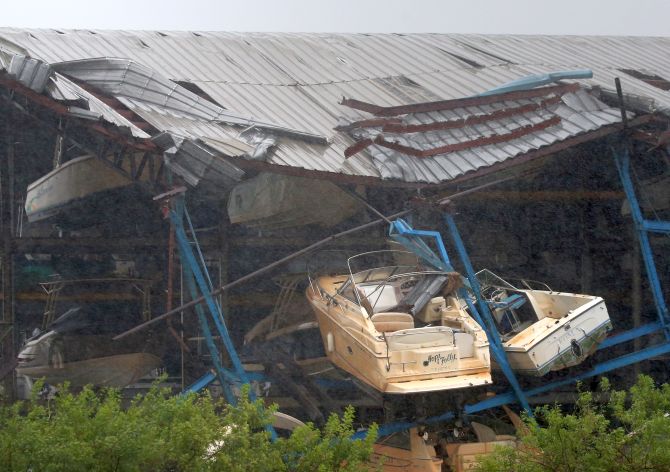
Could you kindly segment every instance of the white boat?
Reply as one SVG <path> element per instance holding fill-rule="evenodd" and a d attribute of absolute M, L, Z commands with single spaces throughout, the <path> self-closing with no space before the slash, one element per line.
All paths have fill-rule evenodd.
<path fill-rule="evenodd" d="M 503 345 L 512 369 L 521 374 L 542 376 L 551 371 L 556 371 L 579 364 L 595 351 L 612 327 L 608 312 L 603 299 L 596 296 L 553 291 L 545 285 L 542 289 L 533 289 L 528 281 L 520 281 L 526 288 L 518 288 L 485 268 L 477 274 L 483 292 L 503 338 Z"/>
<path fill-rule="evenodd" d="M 391 258 L 398 251 L 372 251 L 348 259 L 349 274 L 343 275 L 326 275 L 311 279 L 306 295 L 315 313 L 328 358 L 337 366 L 380 392 L 402 394 L 461 389 L 491 384 L 489 344 L 484 331 L 470 316 L 453 292 L 453 279 L 461 280 L 458 274 L 424 270 L 416 258 L 413 265 L 398 265 L 394 260 L 406 259 L 412 253 L 402 253 L 402 258 Z M 368 265 L 365 260 L 371 257 L 378 259 L 374 264 Z M 351 270 L 354 265 L 366 267 L 362 270 Z"/>
<path fill-rule="evenodd" d="M 131 181 L 108 166 L 92 155 L 83 155 L 64 163 L 28 186 L 25 207 L 26 215 L 30 223 L 52 217 L 74 204 L 81 203 L 88 197 L 94 194 L 103 194 L 130 185 Z"/>

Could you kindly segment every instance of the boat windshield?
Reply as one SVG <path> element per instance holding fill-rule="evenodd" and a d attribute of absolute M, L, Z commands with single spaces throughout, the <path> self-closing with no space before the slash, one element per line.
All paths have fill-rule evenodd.
<path fill-rule="evenodd" d="M 498 288 L 511 290 L 518 291 L 519 289 L 499 276 L 494 273 L 488 269 L 483 269 L 476 273 L 476 276 L 481 286 L 482 291 L 484 292 L 491 288 L 493 289 Z"/>
<path fill-rule="evenodd" d="M 483 293 L 489 289 L 501 289 L 518 291 L 529 290 L 544 290 L 553 291 L 546 283 L 524 278 L 510 278 L 504 279 L 486 268 L 476 273 L 477 278 L 480 283 Z"/>
<path fill-rule="evenodd" d="M 443 272 L 425 268 L 417 257 L 412 252 L 391 250 L 382 250 L 363 253 L 349 258 L 347 262 L 349 270 L 348 278 L 340 287 L 338 294 L 365 307 L 367 301 L 371 306 L 370 314 L 388 310 L 399 305 L 403 299 L 427 274 L 443 274 Z"/>

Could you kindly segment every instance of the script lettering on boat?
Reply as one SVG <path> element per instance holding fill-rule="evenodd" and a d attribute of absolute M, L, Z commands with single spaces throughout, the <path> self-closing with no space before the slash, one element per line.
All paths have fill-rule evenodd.
<path fill-rule="evenodd" d="M 431 364 L 435 364 L 440 367 L 447 366 L 453 364 L 457 361 L 456 353 L 451 352 L 445 355 L 440 353 L 429 355 L 427 359 L 422 364 L 427 367 L 431 366 Z"/>

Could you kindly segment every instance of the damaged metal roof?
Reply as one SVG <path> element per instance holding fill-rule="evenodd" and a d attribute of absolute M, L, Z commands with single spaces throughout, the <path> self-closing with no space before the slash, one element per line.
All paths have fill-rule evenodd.
<path fill-rule="evenodd" d="M 649 110 L 670 113 L 670 92 L 659 87 L 658 79 L 670 79 L 670 38 L 415 34 L 300 34 L 75 30 L 71 31 L 0 28 L 0 57 L 22 54 L 41 60 L 74 82 L 95 83 L 160 131 L 220 143 L 219 153 L 298 169 L 413 182 L 436 183 L 593 130 L 618 121 L 618 112 L 604 105 L 583 89 L 562 95 L 559 102 L 517 115 L 487 121 L 470 127 L 422 134 L 423 142 L 408 142 L 408 136 L 383 133 L 383 137 L 424 150 L 428 147 L 450 146 L 462 139 L 459 130 L 474 140 L 505 130 L 534 126 L 530 132 L 510 139 L 451 152 L 448 158 L 441 154 L 423 157 L 404 155 L 377 143 L 346 159 L 344 151 L 362 137 L 334 129 L 342 117 L 349 123 L 366 118 L 367 113 L 337 105 L 343 96 L 385 107 L 470 97 L 525 75 L 577 68 L 592 68 L 595 77 L 577 81 L 587 87 L 597 86 L 613 91 L 613 77 L 620 76 L 626 92 L 652 99 Z M 408 125 L 490 114 L 497 110 L 541 103 L 541 99 L 497 102 L 483 107 L 422 114 L 407 114 L 402 120 Z M 75 94 L 47 84 L 51 97 L 70 101 Z M 95 110 L 106 118 L 105 110 Z"/>
<path fill-rule="evenodd" d="M 434 182 L 435 175 L 445 175 L 452 179 L 479 168 L 490 166 L 578 134 L 616 123 L 620 120 L 620 113 L 600 102 L 576 84 L 545 87 L 519 92 L 393 107 L 380 107 L 355 100 L 344 100 L 344 105 L 370 113 L 372 118 L 341 124 L 338 129 L 347 132 L 357 141 L 344 152 L 349 157 L 365 150 L 371 154 L 382 177 L 401 175 L 404 180 Z"/>

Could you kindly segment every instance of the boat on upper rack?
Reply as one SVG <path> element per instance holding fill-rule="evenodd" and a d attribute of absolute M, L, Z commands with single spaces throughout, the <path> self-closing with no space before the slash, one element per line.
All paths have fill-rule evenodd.
<path fill-rule="evenodd" d="M 477 273 L 483 296 L 488 304 L 502 338 L 503 346 L 512 369 L 517 373 L 539 376 L 579 364 L 592 354 L 613 328 L 604 300 L 596 296 L 554 291 L 544 284 L 523 280 L 519 280 L 520 288 L 498 276 L 487 268 Z"/>
<path fill-rule="evenodd" d="M 380 392 L 395 394 L 406 394 L 467 388 L 491 384 L 489 343 L 485 333 L 466 310 L 466 303 L 455 294 L 461 283 L 461 276 L 457 273 L 429 269 L 411 252 L 383 250 L 360 254 L 347 260 L 348 274 L 310 276 L 310 284 L 306 291 L 307 298 L 316 316 L 327 356 L 334 364 Z"/>
<path fill-rule="evenodd" d="M 115 208 L 122 202 L 127 205 L 127 211 L 136 212 L 135 206 L 144 202 L 142 189 L 130 179 L 114 169 L 101 159 L 89 154 L 85 154 L 62 163 L 45 175 L 28 185 L 26 194 L 25 211 L 29 223 L 47 220 L 69 227 L 84 227 L 100 223 L 100 215 L 108 213 L 110 208 Z M 138 181 L 146 180 L 146 176 L 141 176 Z"/>

